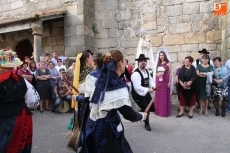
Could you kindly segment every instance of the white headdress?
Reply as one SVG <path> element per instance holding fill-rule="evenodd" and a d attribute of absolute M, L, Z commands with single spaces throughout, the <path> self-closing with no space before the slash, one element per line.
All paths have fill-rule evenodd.
<path fill-rule="evenodd" d="M 156 60 L 154 68 L 154 75 L 153 73 L 154 84 L 155 86 L 156 77 L 157 65 L 159 60 L 159 56 L 160 52 L 164 52 L 168 60 L 171 62 L 171 59 L 166 48 L 162 47 L 161 46 L 158 50 L 156 57 Z M 170 87 L 170 91 L 172 95 L 173 87 L 173 74 L 171 71 L 172 78 L 171 76 L 171 80 L 170 84 L 171 83 Z"/>

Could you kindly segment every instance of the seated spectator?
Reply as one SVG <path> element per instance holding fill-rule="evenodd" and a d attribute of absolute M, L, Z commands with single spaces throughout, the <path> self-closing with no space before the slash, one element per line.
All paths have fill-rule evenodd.
<path fill-rule="evenodd" d="M 72 63 L 72 64 L 67 71 L 67 77 L 69 81 L 73 82 L 73 80 L 75 68 L 76 61 L 74 60 Z"/>
<path fill-rule="evenodd" d="M 54 90 L 54 91 L 56 95 L 56 99 L 52 107 L 51 112 L 54 112 L 56 108 L 60 105 L 63 100 L 65 100 L 70 103 L 72 99 L 72 89 L 70 85 L 66 82 L 64 82 L 66 81 L 62 78 L 67 77 L 65 69 L 61 68 L 63 69 L 60 69 L 59 74 L 60 72 L 60 78 L 59 76 L 56 80 L 56 84 Z"/>
<path fill-rule="evenodd" d="M 17 72 L 18 75 L 23 77 L 24 78 L 29 82 L 32 84 L 33 75 L 32 77 L 32 75 L 27 68 L 28 67 L 28 63 L 27 62 L 23 62 L 21 69 L 20 68 Z"/>
<path fill-rule="evenodd" d="M 65 63 L 70 59 L 68 57 L 60 56 L 57 55 L 59 54 L 55 51 L 54 53 L 53 51 L 53 58 L 51 60 L 54 64 L 56 67 L 58 64 L 58 59 L 61 59 L 63 65 L 65 65 Z"/>
<path fill-rule="evenodd" d="M 58 65 L 55 66 L 55 67 L 59 73 L 59 70 L 63 68 L 63 70 L 64 68 L 66 72 L 66 66 L 62 64 L 62 60 L 60 59 L 58 59 Z"/>

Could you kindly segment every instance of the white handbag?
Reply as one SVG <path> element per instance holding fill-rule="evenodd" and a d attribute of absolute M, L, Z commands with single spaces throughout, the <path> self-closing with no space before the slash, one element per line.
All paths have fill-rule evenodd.
<path fill-rule="evenodd" d="M 25 95 L 25 101 L 28 107 L 30 108 L 34 108 L 38 106 L 39 105 L 40 97 L 38 93 L 35 89 L 28 81 L 24 79 L 26 83 L 27 89 L 27 91 Z"/>

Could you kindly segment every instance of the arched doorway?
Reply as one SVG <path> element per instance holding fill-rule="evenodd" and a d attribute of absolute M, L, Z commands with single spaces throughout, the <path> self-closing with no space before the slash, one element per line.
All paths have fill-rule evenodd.
<path fill-rule="evenodd" d="M 27 39 L 25 40 L 24 40 L 18 43 L 15 49 L 16 53 L 17 53 L 18 57 L 19 58 L 23 61 L 24 61 L 24 57 L 27 56 L 32 56 L 33 48 L 31 42 Z"/>

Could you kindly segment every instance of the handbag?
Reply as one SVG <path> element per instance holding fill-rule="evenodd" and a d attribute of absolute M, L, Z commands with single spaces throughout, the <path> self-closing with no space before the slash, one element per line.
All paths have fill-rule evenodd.
<path fill-rule="evenodd" d="M 25 101 L 28 107 L 30 108 L 34 108 L 38 106 L 39 105 L 40 97 L 38 93 L 32 85 L 26 80 L 25 81 L 27 87 L 27 91 L 24 97 L 25 99 Z"/>

